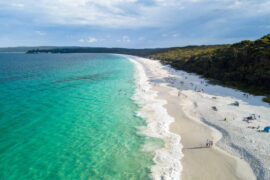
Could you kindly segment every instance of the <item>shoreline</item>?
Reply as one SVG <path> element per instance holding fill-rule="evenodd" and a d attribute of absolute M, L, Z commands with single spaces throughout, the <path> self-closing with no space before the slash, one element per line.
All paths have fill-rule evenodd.
<path fill-rule="evenodd" d="M 262 179 L 268 177 L 267 168 L 265 171 L 265 164 L 261 164 L 260 158 L 251 153 L 242 146 L 242 144 L 236 146 L 234 142 L 235 139 L 232 131 L 236 129 L 233 126 L 231 131 L 213 123 L 212 122 L 210 117 L 202 113 L 202 109 L 206 114 L 208 110 L 201 108 L 199 96 L 204 99 L 210 94 L 204 93 L 193 92 L 185 88 L 177 87 L 175 77 L 183 71 L 177 71 L 167 66 L 161 65 L 158 61 L 132 56 L 124 56 L 124 57 L 138 61 L 143 65 L 150 82 L 152 85 L 152 89 L 158 92 L 157 98 L 163 100 L 165 99 L 168 103 L 163 105 L 167 110 L 170 116 L 174 117 L 174 121 L 170 126 L 170 131 L 181 136 L 181 143 L 183 146 L 184 157 L 180 160 L 183 167 L 181 175 L 182 179 L 257 179 L 255 178 Z M 205 139 L 210 139 L 214 141 L 214 148 L 204 148 Z M 252 105 L 262 107 L 259 100 L 254 101 L 251 96 Z M 214 96 L 222 99 L 222 92 Z M 238 153 L 233 148 L 240 150 Z M 250 167 L 251 163 L 257 164 Z M 240 100 L 241 105 L 245 103 Z M 211 111 L 209 114 L 214 115 Z M 238 155 L 240 151 L 242 154 Z M 207 165 L 204 163 L 208 161 Z M 179 91 L 182 93 L 179 95 Z M 228 139 L 231 135 L 232 137 Z"/>
<path fill-rule="evenodd" d="M 152 179 L 173 179 L 178 180 L 181 174 L 182 166 L 179 160 L 183 157 L 182 150 L 182 146 L 180 142 L 181 137 L 177 134 L 170 132 L 170 126 L 173 121 L 174 123 L 174 118 L 170 116 L 164 106 L 168 102 L 163 99 L 158 99 L 158 91 L 154 90 L 149 82 L 149 78 L 145 72 L 143 65 L 135 60 L 129 59 L 135 66 L 135 79 L 137 86 L 133 99 L 141 107 L 137 115 L 145 120 L 147 124 L 145 129 L 140 129 L 141 133 L 149 137 L 156 138 L 163 140 L 164 146 L 160 148 L 154 150 L 154 158 L 153 160 L 155 164 L 151 167 L 151 175 Z"/>

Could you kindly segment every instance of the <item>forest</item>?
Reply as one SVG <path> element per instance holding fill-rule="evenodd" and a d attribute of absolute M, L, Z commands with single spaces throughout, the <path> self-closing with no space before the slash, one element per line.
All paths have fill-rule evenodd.
<path fill-rule="evenodd" d="M 264 101 L 270 102 L 270 34 L 269 34 L 259 39 L 254 41 L 247 40 L 230 45 L 208 46 L 192 46 L 188 47 L 171 49 L 165 52 L 157 53 L 147 56 L 152 59 L 159 59 L 162 63 L 171 65 L 172 67 L 190 72 L 196 73 L 211 80 L 214 83 L 220 84 L 235 88 L 258 95 L 265 95 L 267 96 Z"/>

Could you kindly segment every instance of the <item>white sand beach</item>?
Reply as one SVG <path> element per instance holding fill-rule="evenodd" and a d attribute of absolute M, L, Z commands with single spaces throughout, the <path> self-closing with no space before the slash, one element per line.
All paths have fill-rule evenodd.
<path fill-rule="evenodd" d="M 176 158 L 181 164 L 174 162 L 169 166 L 175 169 L 171 171 L 175 173 L 172 179 L 226 179 L 270 179 L 270 145 L 269 141 L 270 137 L 269 133 L 260 132 L 264 127 L 270 125 L 270 105 L 261 101 L 262 97 L 254 96 L 249 94 L 245 95 L 240 91 L 220 86 L 208 84 L 206 80 L 196 75 L 180 71 L 175 70 L 167 66 L 162 65 L 159 61 L 131 56 L 125 56 L 143 66 L 148 82 L 151 86 L 147 91 L 157 92 L 156 98 L 165 102 L 163 105 L 172 119 L 168 122 L 169 126 L 170 134 L 175 140 L 180 141 L 179 145 L 175 142 L 176 145 L 174 153 L 181 148 L 183 155 L 181 154 Z M 205 143 L 207 139 L 211 140 L 215 143 L 212 148 L 206 148 Z M 254 114 L 257 120 L 243 121 L 244 118 Z M 239 104 L 239 106 L 232 105 L 236 100 Z M 169 179 L 170 176 L 161 176 L 165 179 Z M 179 137 L 172 135 L 174 134 L 179 135 Z"/>

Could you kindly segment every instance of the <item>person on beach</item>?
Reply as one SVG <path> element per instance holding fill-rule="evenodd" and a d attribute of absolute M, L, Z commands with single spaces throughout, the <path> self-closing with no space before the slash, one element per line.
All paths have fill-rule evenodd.
<path fill-rule="evenodd" d="M 207 139 L 206 143 L 206 147 L 209 147 L 210 143 L 209 145 L 209 140 Z"/>
<path fill-rule="evenodd" d="M 207 139 L 206 143 L 206 147 L 212 147 L 213 145 L 213 141 L 211 141 Z"/>

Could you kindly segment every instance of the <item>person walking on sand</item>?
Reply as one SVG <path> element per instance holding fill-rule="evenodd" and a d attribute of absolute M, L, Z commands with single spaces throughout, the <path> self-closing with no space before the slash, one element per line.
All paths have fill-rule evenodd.
<path fill-rule="evenodd" d="M 207 139 L 206 143 L 206 147 L 209 147 L 210 143 L 209 145 L 209 140 Z"/>
<path fill-rule="evenodd" d="M 210 141 L 210 147 L 214 146 L 213 145 L 213 141 Z"/>

